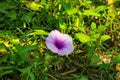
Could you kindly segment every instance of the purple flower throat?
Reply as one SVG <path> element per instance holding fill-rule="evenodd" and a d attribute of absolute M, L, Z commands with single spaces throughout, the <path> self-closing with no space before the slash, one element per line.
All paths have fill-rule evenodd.
<path fill-rule="evenodd" d="M 57 48 L 60 49 L 64 48 L 65 46 L 64 41 L 63 41 L 56 39 L 54 43 Z"/>

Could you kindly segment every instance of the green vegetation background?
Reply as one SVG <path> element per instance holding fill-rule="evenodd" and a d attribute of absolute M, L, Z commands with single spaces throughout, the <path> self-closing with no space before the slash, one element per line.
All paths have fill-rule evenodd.
<path fill-rule="evenodd" d="M 0 0 L 0 80 L 120 80 L 120 24 L 120 1 L 118 0 L 62 0 Z M 70 55 L 64 56 L 59 56 L 55 54 L 48 50 L 45 44 L 45 40 L 48 35 L 50 31 L 54 30 L 56 29 L 63 33 L 68 34 L 72 37 L 75 49 Z"/>

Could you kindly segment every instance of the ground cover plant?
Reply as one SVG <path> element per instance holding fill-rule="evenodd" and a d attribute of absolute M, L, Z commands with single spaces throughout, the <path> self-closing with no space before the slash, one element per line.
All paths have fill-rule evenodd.
<path fill-rule="evenodd" d="M 120 0 L 0 0 L 0 80 L 120 80 L 120 9 L 119 4 L 120 6 Z"/>

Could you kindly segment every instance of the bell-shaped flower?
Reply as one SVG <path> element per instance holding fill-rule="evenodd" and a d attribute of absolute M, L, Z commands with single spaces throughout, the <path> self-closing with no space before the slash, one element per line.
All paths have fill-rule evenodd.
<path fill-rule="evenodd" d="M 56 54 L 63 56 L 71 53 L 72 51 L 73 53 L 74 48 L 73 44 L 72 39 L 69 35 L 61 33 L 57 30 L 52 30 L 54 31 L 51 31 L 49 35 L 46 39 L 46 45 L 48 48 L 49 49 L 54 53 L 58 53 Z"/>

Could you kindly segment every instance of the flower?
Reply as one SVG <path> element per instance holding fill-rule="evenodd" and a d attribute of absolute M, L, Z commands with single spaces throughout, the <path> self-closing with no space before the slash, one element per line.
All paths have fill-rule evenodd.
<path fill-rule="evenodd" d="M 58 53 L 56 54 L 63 56 L 71 53 L 74 49 L 73 42 L 72 43 L 72 38 L 70 37 L 66 34 L 61 33 L 57 30 L 52 30 L 54 31 L 51 31 L 49 35 L 46 39 L 46 45 L 48 48 L 49 49 L 54 53 Z"/>

